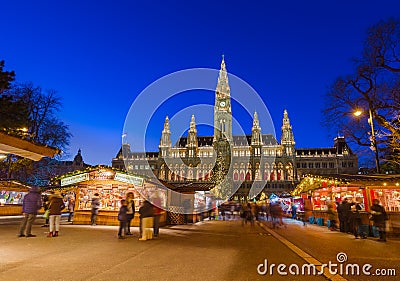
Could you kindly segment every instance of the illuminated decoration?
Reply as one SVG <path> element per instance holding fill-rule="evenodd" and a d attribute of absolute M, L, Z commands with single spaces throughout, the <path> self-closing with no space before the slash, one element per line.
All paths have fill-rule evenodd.
<path fill-rule="evenodd" d="M 63 178 L 61 180 L 61 186 L 65 186 L 81 182 L 90 180 L 89 179 L 89 175 L 88 173 L 84 173 L 82 174 L 74 175 L 69 177 Z"/>
<path fill-rule="evenodd" d="M 127 183 L 129 184 L 133 184 L 135 186 L 143 186 L 144 182 L 144 179 L 142 178 L 130 175 L 116 172 L 115 175 L 114 180 Z"/>
<path fill-rule="evenodd" d="M 115 172 L 105 169 L 99 169 L 97 170 L 91 171 L 89 174 L 89 179 L 92 180 L 110 180 L 114 179 Z"/>
<path fill-rule="evenodd" d="M 271 202 L 273 202 L 279 199 L 279 196 L 275 195 L 277 194 L 272 193 L 269 198 Z"/>

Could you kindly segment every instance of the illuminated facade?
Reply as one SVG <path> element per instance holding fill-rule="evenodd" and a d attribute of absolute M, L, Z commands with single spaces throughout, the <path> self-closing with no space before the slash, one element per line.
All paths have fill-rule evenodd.
<path fill-rule="evenodd" d="M 304 150 L 296 151 L 293 132 L 287 111 L 284 109 L 280 142 L 271 134 L 262 134 L 257 112 L 254 112 L 252 131 L 251 135 L 236 136 L 232 134 L 232 115 L 230 89 L 224 58 L 221 64 L 216 91 L 214 109 L 214 136 L 198 136 L 196 127 L 195 116 L 192 115 L 187 136 L 181 138 L 173 145 L 171 141 L 170 125 L 168 116 L 166 117 L 161 135 L 158 152 L 132 152 L 129 144 L 123 144 L 116 157 L 112 161 L 112 166 L 116 168 L 125 169 L 125 164 L 130 165 L 128 170 L 138 174 L 146 174 L 153 173 L 160 179 L 177 186 L 182 186 L 180 191 L 185 192 L 185 184 L 192 183 L 210 183 L 217 156 L 231 169 L 229 174 L 236 192 L 233 199 L 246 200 L 250 189 L 253 183 L 260 185 L 268 193 L 279 193 L 292 190 L 299 180 L 301 175 L 310 170 L 304 168 L 304 163 L 313 168 L 312 158 L 328 160 L 334 158 L 333 162 L 339 165 L 340 154 L 331 149 L 320 149 L 316 152 Z M 346 166 L 356 168 L 351 170 L 347 169 L 348 173 L 357 173 L 357 155 L 353 155 L 346 143 L 342 155 L 348 158 Z M 314 173 L 318 173 L 315 169 L 318 164 L 312 169 Z M 325 153 L 323 157 L 317 153 Z M 321 163 L 321 167 L 326 165 Z"/>

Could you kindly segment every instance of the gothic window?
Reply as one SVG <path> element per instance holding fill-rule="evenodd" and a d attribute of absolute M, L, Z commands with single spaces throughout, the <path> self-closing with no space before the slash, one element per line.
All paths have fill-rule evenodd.
<path fill-rule="evenodd" d="M 238 181 L 239 177 L 238 173 L 236 170 L 233 175 L 234 181 Z"/>
<path fill-rule="evenodd" d="M 249 170 L 246 175 L 246 181 L 250 181 L 251 179 L 251 174 Z"/>
<path fill-rule="evenodd" d="M 243 181 L 244 181 L 244 171 L 241 171 L 240 174 L 240 180 Z"/>

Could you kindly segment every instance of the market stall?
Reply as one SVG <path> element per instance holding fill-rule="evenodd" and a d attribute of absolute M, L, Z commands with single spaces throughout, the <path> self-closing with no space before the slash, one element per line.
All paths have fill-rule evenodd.
<path fill-rule="evenodd" d="M 336 211 L 337 204 L 342 202 L 345 197 L 351 203 L 355 203 L 359 204 L 361 208 L 362 220 L 362 224 L 370 224 L 369 219 L 369 209 L 372 203 L 375 198 L 379 199 L 381 204 L 385 209 L 389 216 L 389 224 L 392 231 L 396 232 L 400 231 L 400 175 L 337 175 L 325 176 L 307 175 L 301 181 L 294 191 L 292 192 L 292 196 L 298 196 L 310 199 L 312 211 L 310 214 L 314 219 L 320 218 L 326 222 L 328 205 L 331 203 Z"/>
<path fill-rule="evenodd" d="M 135 216 L 132 222 L 132 226 L 139 226 L 139 208 L 143 200 L 156 196 L 160 197 L 161 204 L 160 208 L 165 209 L 167 197 L 166 191 L 158 184 L 147 181 L 142 177 L 134 175 L 115 169 L 108 167 L 98 166 L 93 168 L 89 168 L 85 170 L 67 174 L 55 179 L 58 188 L 64 190 L 73 191 L 76 195 L 73 224 L 90 224 L 92 198 L 96 193 L 100 200 L 100 206 L 99 213 L 97 217 L 96 224 L 105 225 L 119 225 L 117 217 L 121 199 L 125 198 L 126 194 L 131 191 L 134 195 Z M 165 224 L 166 219 L 165 212 L 162 212 L 160 219 L 160 224 Z"/>

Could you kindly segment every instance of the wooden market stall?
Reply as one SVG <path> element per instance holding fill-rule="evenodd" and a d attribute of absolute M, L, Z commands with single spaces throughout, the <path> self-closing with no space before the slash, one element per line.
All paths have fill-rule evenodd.
<path fill-rule="evenodd" d="M 362 224 L 370 224 L 369 219 L 369 210 L 374 198 L 379 199 L 387 212 L 389 217 L 389 227 L 392 232 L 400 233 L 400 175 L 347 175 L 343 174 L 341 175 L 320 176 L 314 175 L 308 175 L 304 177 L 296 188 L 292 193 L 293 196 L 299 196 L 308 201 L 312 209 L 309 215 L 315 218 L 319 218 L 326 222 L 327 220 L 327 211 L 329 203 L 337 203 L 333 205 L 336 211 L 336 205 L 341 202 L 344 198 L 348 198 L 350 202 L 357 202 L 362 208 Z"/>
<path fill-rule="evenodd" d="M 23 198 L 28 192 L 30 187 L 16 180 L 0 180 L 0 216 L 21 215 L 22 213 L 22 206 Z"/>
<path fill-rule="evenodd" d="M 151 198 L 156 195 L 160 197 L 161 201 L 161 209 L 165 209 L 166 203 L 166 193 L 163 186 L 146 179 L 144 177 L 131 174 L 114 168 L 103 166 L 97 166 L 66 174 L 54 179 L 55 187 L 63 190 L 63 192 L 73 192 L 75 195 L 75 204 L 73 224 L 90 224 L 91 212 L 91 200 L 95 193 L 99 194 L 101 206 L 97 218 L 96 224 L 103 225 L 119 225 L 117 216 L 120 205 L 120 200 L 124 198 L 128 192 L 133 192 L 135 205 L 135 216 L 131 224 L 133 226 L 139 226 L 140 221 L 138 212 L 142 201 L 146 198 Z M 160 219 L 160 225 L 165 224 L 166 220 L 165 212 L 162 212 Z"/>

